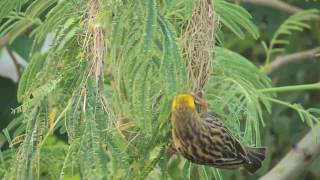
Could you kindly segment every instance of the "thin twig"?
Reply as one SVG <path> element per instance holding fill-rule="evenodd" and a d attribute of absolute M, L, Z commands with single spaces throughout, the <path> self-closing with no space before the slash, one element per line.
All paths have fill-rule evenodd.
<path fill-rule="evenodd" d="M 94 26 L 95 18 L 96 18 L 98 13 L 101 8 L 101 6 L 98 0 L 91 0 L 89 1 L 88 2 L 89 8 L 87 14 L 88 15 L 86 20 L 85 35 L 85 39 L 83 44 L 83 48 L 87 50 L 87 51 L 90 55 L 90 59 L 92 64 L 92 72 L 94 75 L 98 86 L 101 87 L 101 82 L 103 82 L 103 58 L 104 60 L 106 54 L 105 49 L 106 49 L 105 38 L 105 33 L 103 28 L 99 26 Z"/>
<path fill-rule="evenodd" d="M 292 150 L 270 171 L 264 176 L 259 180 L 267 180 L 272 179 L 277 180 L 296 179 L 312 162 L 315 159 L 320 155 L 320 123 L 318 123 L 298 144 L 294 146 Z"/>
<path fill-rule="evenodd" d="M 20 65 L 17 60 L 12 51 L 8 48 L 7 49 L 8 53 L 12 60 L 14 64 L 17 74 L 18 79 L 19 81 L 21 73 L 20 68 L 21 68 Z"/>
<path fill-rule="evenodd" d="M 315 57 L 316 54 L 320 52 L 320 47 L 317 47 L 312 49 L 298 52 L 286 55 L 278 56 L 275 60 L 274 59 L 270 65 L 269 72 L 270 73 L 275 70 L 284 65 L 290 63 L 304 60 L 309 59 Z"/>

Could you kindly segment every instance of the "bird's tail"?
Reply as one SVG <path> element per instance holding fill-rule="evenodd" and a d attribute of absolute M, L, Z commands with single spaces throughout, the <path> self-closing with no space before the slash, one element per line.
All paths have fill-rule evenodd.
<path fill-rule="evenodd" d="M 265 159 L 265 154 L 266 148 L 261 148 L 247 147 L 245 148 L 246 150 L 248 159 L 244 164 L 245 169 L 251 173 L 255 173 L 261 166 L 262 161 Z"/>

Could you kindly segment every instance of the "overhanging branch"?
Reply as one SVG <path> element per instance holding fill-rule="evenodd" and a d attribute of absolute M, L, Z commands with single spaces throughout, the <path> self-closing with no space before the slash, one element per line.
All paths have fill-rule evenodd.
<path fill-rule="evenodd" d="M 275 70 L 284 65 L 289 63 L 296 62 L 308 59 L 315 57 L 316 54 L 320 52 L 320 47 L 317 47 L 312 49 L 298 52 L 286 55 L 278 56 L 270 65 L 269 73 Z"/>
<path fill-rule="evenodd" d="M 297 13 L 299 11 L 304 10 L 300 8 L 287 3 L 279 0 L 240 0 L 240 2 L 253 4 L 256 5 L 269 7 L 281 10 L 282 11 L 292 14 Z M 316 16 L 315 19 L 318 21 L 320 21 L 320 16 Z"/>
<path fill-rule="evenodd" d="M 302 10 L 302 9 L 278 0 L 241 0 L 241 2 L 253 4 L 257 5 L 266 6 L 273 8 L 279 9 L 286 12 L 291 13 L 295 13 Z"/>
<path fill-rule="evenodd" d="M 298 144 L 294 146 L 292 150 L 270 171 L 264 176 L 259 180 L 265 180 L 274 179 L 279 180 L 294 179 L 304 171 L 311 163 L 315 159 L 320 155 L 320 123 L 318 123 Z"/>

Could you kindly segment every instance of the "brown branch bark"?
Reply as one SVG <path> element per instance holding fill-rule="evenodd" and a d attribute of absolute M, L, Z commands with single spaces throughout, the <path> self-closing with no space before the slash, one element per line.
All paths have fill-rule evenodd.
<path fill-rule="evenodd" d="M 320 123 L 318 123 L 298 144 L 294 146 L 292 150 L 270 171 L 264 176 L 259 180 L 268 180 L 270 179 L 275 180 L 279 180 L 296 179 L 311 163 L 315 159 L 320 155 Z"/>
<path fill-rule="evenodd" d="M 315 57 L 316 54 L 320 52 L 320 47 L 317 47 L 312 49 L 298 52 L 286 55 L 278 56 L 270 65 L 269 73 L 270 73 L 275 70 L 284 65 L 289 63 L 301 61 L 309 59 Z"/>

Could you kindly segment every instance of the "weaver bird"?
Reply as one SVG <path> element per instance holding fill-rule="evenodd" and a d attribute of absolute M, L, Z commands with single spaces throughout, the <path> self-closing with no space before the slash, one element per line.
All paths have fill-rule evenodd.
<path fill-rule="evenodd" d="M 172 115 L 171 117 L 173 142 L 177 152 L 184 156 L 187 159 L 194 163 L 204 165 L 209 165 L 217 168 L 228 169 L 236 168 L 242 166 L 251 173 L 256 172 L 261 167 L 261 163 L 265 157 L 265 148 L 244 147 L 230 132 L 219 119 L 218 115 L 212 112 L 204 112 L 199 114 L 196 110 L 195 98 L 189 94 L 180 94 L 173 100 L 172 107 Z"/>

